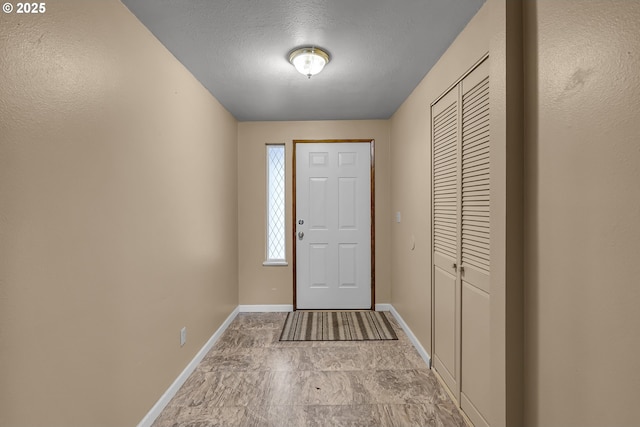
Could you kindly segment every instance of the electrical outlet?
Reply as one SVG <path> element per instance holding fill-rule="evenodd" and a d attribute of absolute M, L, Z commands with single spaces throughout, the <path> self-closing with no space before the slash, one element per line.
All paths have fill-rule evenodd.
<path fill-rule="evenodd" d="M 187 332 L 186 327 L 183 327 L 180 332 L 180 345 L 181 347 L 185 345 L 187 337 Z"/>

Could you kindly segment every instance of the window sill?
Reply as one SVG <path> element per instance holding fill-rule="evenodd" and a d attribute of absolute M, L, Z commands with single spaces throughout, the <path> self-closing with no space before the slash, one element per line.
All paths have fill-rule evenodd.
<path fill-rule="evenodd" d="M 264 263 L 263 261 L 263 266 L 288 266 L 288 262 L 286 261 L 265 261 Z"/>

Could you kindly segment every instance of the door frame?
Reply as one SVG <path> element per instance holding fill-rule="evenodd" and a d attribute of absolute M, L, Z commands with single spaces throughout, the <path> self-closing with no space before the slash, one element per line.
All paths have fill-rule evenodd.
<path fill-rule="evenodd" d="M 368 143 L 370 146 L 370 193 L 371 205 L 370 209 L 371 215 L 370 223 L 371 245 L 371 311 L 375 311 L 375 139 L 323 139 L 321 140 L 293 140 L 293 157 L 292 212 L 292 238 L 293 288 L 293 309 L 297 311 L 297 250 L 296 227 L 297 223 L 296 208 L 296 193 L 297 189 L 296 184 L 297 165 L 296 160 L 296 148 L 297 144 L 312 143 L 321 144 L 344 143 Z"/>

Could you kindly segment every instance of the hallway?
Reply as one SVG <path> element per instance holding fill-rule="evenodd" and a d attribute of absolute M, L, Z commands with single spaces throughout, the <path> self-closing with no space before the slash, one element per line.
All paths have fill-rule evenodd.
<path fill-rule="evenodd" d="M 409 342 L 434 361 L 446 359 L 456 403 L 480 427 L 593 427 L 638 425 L 637 401 L 640 396 L 640 309 L 640 142 L 640 1 L 488 0 L 437 56 L 435 65 L 411 70 L 422 78 L 414 89 L 394 95 L 396 106 L 386 115 L 366 115 L 339 102 L 301 121 L 297 113 L 269 121 L 239 118 L 168 48 L 126 5 L 143 3 L 160 22 L 177 23 L 172 14 L 159 15 L 170 6 L 203 21 L 229 55 L 206 45 L 206 51 L 190 50 L 206 75 L 231 63 L 245 65 L 251 76 L 234 86 L 229 78 L 213 78 L 232 97 L 264 100 L 275 109 L 284 104 L 317 106 L 317 93 L 376 107 L 379 101 L 364 81 L 369 70 L 389 69 L 380 86 L 400 82 L 409 66 L 387 54 L 418 55 L 393 36 L 388 50 L 375 43 L 349 49 L 340 34 L 353 32 L 367 40 L 387 26 L 402 36 L 436 16 L 439 30 L 452 24 L 440 14 L 414 13 L 414 7 L 433 3 L 421 1 L 291 2 L 290 14 L 271 14 L 283 24 L 274 41 L 259 34 L 264 20 L 253 9 L 277 2 L 113 0 L 59 0 L 46 3 L 46 13 L 0 13 L 0 384 L 0 426 L 94 427 L 250 425 L 462 425 L 461 417 Z M 216 341 L 239 312 L 283 312 L 298 304 L 294 227 L 300 221 L 294 208 L 295 140 L 375 140 L 372 207 L 374 304 L 393 311 L 406 331 L 399 342 L 335 343 L 279 343 L 276 338 L 284 314 L 240 314 L 225 336 Z M 267 262 L 267 152 L 269 146 L 284 146 L 285 258 L 274 265 Z M 326 46 L 333 58 L 325 73 L 310 79 L 296 72 L 286 54 L 299 43 L 325 45 L 319 34 L 337 38 Z M 470 238 L 468 252 L 454 251 L 445 280 L 434 274 L 437 233 Z M 211 27 L 211 15 L 194 14 L 194 7 L 247 8 L 234 16 L 255 35 L 230 40 L 234 21 L 214 16 L 227 26 Z M 380 13 L 379 26 L 363 26 L 361 19 L 318 27 L 312 8 L 327 8 L 321 16 L 340 18 L 328 4 L 360 14 Z M 488 57 L 489 99 L 467 95 L 467 76 Z M 432 126 L 441 99 L 458 100 L 438 132 Z M 488 262 L 482 285 L 475 286 L 469 253 Z M 446 330 L 456 352 L 440 353 L 439 330 Z M 277 96 L 276 85 L 306 88 L 296 97 Z M 243 47 L 266 40 L 270 48 L 246 56 Z M 435 153 L 435 135 L 458 143 Z M 311 21 L 307 38 L 297 29 L 298 15 Z M 458 218 L 468 188 L 469 220 Z M 188 41 L 198 28 L 186 26 L 175 29 Z M 469 141 L 488 130 L 489 146 Z M 449 209 L 434 209 L 436 188 Z M 254 91 L 248 89 L 255 77 L 271 77 Z M 165 405 L 192 371 L 192 377 L 170 405 Z M 438 0 L 433 2 L 458 7 L 468 0 Z M 351 120 L 334 117 L 336 110 L 353 111 Z M 215 346 L 199 369 L 193 369 L 215 341 Z M 435 182 L 436 160 L 444 162 Z M 433 40 L 422 36 L 416 41 L 429 46 Z"/>
<path fill-rule="evenodd" d="M 153 427 L 194 426 L 205 427 L 224 426 L 465 426 L 464 421 L 455 406 L 413 346 L 392 315 L 388 316 L 399 338 L 397 341 L 279 342 L 279 337 L 287 313 L 240 313 L 156 421 Z"/>

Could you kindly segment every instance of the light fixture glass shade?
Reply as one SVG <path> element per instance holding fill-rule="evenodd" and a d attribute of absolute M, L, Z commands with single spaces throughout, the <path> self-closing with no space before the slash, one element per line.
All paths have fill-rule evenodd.
<path fill-rule="evenodd" d="M 311 47 L 306 47 L 304 48 L 297 49 L 290 53 L 289 61 L 293 64 L 297 71 L 309 78 L 314 75 L 319 73 L 329 61 L 329 54 L 319 48 Z"/>

